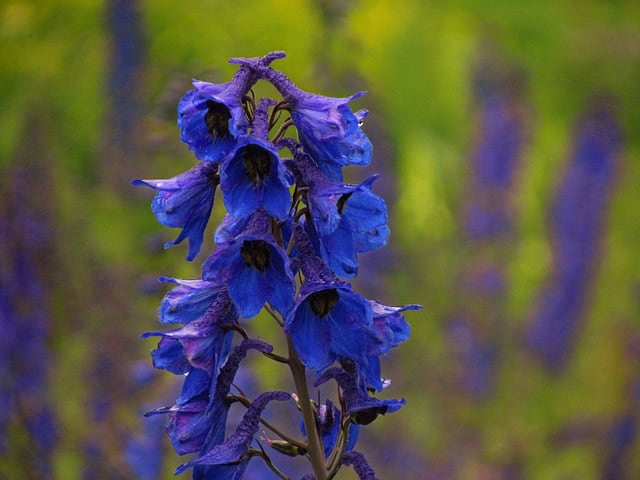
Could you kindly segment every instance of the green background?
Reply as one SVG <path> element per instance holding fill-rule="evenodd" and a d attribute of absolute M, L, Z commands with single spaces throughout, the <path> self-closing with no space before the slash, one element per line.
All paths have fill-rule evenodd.
<path fill-rule="evenodd" d="M 501 479 L 598 479 L 611 446 L 609 428 L 620 415 L 634 414 L 630 389 L 640 378 L 639 355 L 630 345 L 640 337 L 640 222 L 637 218 L 640 205 L 640 3 L 620 1 L 353 1 L 146 1 L 138 5 L 144 41 L 135 79 L 135 128 L 122 133 L 113 127 L 114 98 L 106 83 L 113 67 L 112 33 L 105 21 L 107 4 L 95 0 L 5 1 L 0 4 L 0 180 L 5 190 L 18 161 L 30 165 L 44 180 L 29 185 L 47 213 L 54 234 L 42 281 L 47 285 L 50 312 L 48 397 L 59 421 L 58 441 L 53 453 L 55 479 L 81 478 L 87 463 L 82 447 L 87 438 L 97 437 L 104 454 L 96 469 L 115 478 L 134 478 L 122 455 L 122 435 L 141 429 L 140 410 L 161 404 L 174 387 L 172 375 L 162 373 L 148 389 L 125 389 L 123 379 L 134 362 L 146 361 L 155 341 L 137 339 L 140 332 L 157 329 L 155 312 L 163 291 L 140 292 L 160 274 L 193 279 L 212 246 L 210 225 L 202 253 L 192 265 L 184 261 L 186 244 L 163 252 L 156 244 L 173 239 L 177 232 L 157 225 L 149 208 L 150 192 L 128 186 L 133 178 L 168 178 L 185 170 L 194 163 L 175 126 L 175 106 L 193 77 L 216 82 L 228 80 L 236 69 L 226 59 L 285 49 L 288 57 L 275 65 L 306 90 L 339 97 L 364 89 L 370 94 L 356 102 L 356 108 L 369 108 L 374 172 L 379 145 L 386 155 L 381 169 L 392 185 L 389 209 L 392 233 L 384 276 L 376 277 L 375 296 L 385 304 L 422 303 L 423 311 L 408 314 L 413 337 L 383 361 L 394 382 L 386 397 L 406 396 L 408 406 L 363 430 L 361 447 L 382 478 L 394 478 L 393 461 L 377 460 L 376 451 L 387 450 L 397 462 L 422 460 L 426 468 L 412 478 Z M 503 318 L 496 332 L 500 349 L 493 390 L 480 401 L 465 394 L 455 382 L 456 367 L 446 335 L 447 319 L 466 302 L 455 280 L 477 253 L 460 232 L 469 160 L 478 128 L 472 93 L 472 72 L 479 59 L 487 56 L 524 71 L 528 132 L 513 193 L 514 234 L 493 253 L 508 278 Z M 557 375 L 548 374 L 523 347 L 522 335 L 553 260 L 548 225 L 549 206 L 571 149 L 574 123 L 599 91 L 614 97 L 625 137 L 587 305 L 567 367 Z M 29 478 L 30 441 L 17 419 L 9 430 L 9 449 L 0 455 L 0 476 Z M 635 442 L 624 461 L 627 478 L 640 478 L 640 447 Z M 97 420 L 91 412 L 97 395 L 114 405 L 106 419 Z M 276 385 L 280 374 L 269 366 L 256 365 L 263 385 Z M 165 438 L 165 479 L 182 460 L 170 452 Z M 112 361 L 104 376 L 93 374 L 97 357 Z M 268 325 L 261 317 L 254 322 L 256 331 L 269 338 Z M 363 256 L 362 276 L 376 264 Z M 213 220 L 221 218 L 224 209 L 218 197 Z M 517 464 L 515 477 L 504 472 Z M 261 85 L 258 94 L 274 93 Z M 352 167 L 353 179 L 364 176 Z"/>

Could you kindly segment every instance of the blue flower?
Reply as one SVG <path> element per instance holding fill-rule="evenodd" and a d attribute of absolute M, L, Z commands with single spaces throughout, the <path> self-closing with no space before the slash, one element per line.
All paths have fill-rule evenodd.
<path fill-rule="evenodd" d="M 386 306 L 374 301 L 370 301 L 373 317 L 373 322 L 366 330 L 368 338 L 367 362 L 357 365 L 362 380 L 366 386 L 371 386 L 380 392 L 387 384 L 381 376 L 380 361 L 379 356 L 387 354 L 390 350 L 409 338 L 411 329 L 409 324 L 401 313 L 408 310 L 419 310 L 422 306 L 413 304 L 398 307 Z"/>
<path fill-rule="evenodd" d="M 406 402 L 405 400 L 389 399 L 381 400 L 369 396 L 365 388 L 360 385 L 355 375 L 349 373 L 342 368 L 334 367 L 322 373 L 315 382 L 315 386 L 319 386 L 331 379 L 335 379 L 342 390 L 342 398 L 345 406 L 346 412 L 350 415 L 353 422 L 360 425 L 366 425 L 374 421 L 378 415 L 383 415 L 387 413 L 392 413 L 400 409 Z"/>
<path fill-rule="evenodd" d="M 294 152 L 294 161 L 288 163 L 296 175 L 300 184 L 308 187 L 307 197 L 311 222 L 306 224 L 307 232 L 316 250 L 333 272 L 344 277 L 352 277 L 357 274 L 358 266 L 356 254 L 370 251 L 384 245 L 389 235 L 387 211 L 384 200 L 371 192 L 371 187 L 378 176 L 373 176 L 358 185 L 337 183 L 330 180 L 312 163 L 309 156 L 303 152 L 291 141 L 283 143 Z"/>
<path fill-rule="evenodd" d="M 357 265 L 356 253 L 362 253 L 381 247 L 386 243 L 389 233 L 387 225 L 387 211 L 385 201 L 371 192 L 370 187 L 377 177 L 371 177 L 359 185 L 326 184 L 322 185 L 316 184 L 315 188 L 311 188 L 308 197 L 313 228 L 308 229 L 314 241 L 314 232 L 317 236 L 317 248 L 323 259 L 336 274 L 346 277 L 354 277 L 357 273 Z"/>
<path fill-rule="evenodd" d="M 341 412 L 328 398 L 325 403 L 315 405 L 316 415 L 316 425 L 321 436 L 324 449 L 325 458 L 328 458 L 334 448 L 341 429 Z M 346 451 L 352 450 L 355 446 L 359 435 L 359 425 L 351 424 L 349 428 L 347 444 L 345 448 Z M 306 428 L 301 420 L 300 427 L 302 433 L 306 438 Z"/>
<path fill-rule="evenodd" d="M 189 241 L 189 252 L 186 258 L 191 262 L 199 252 L 203 241 L 204 231 L 208 222 L 213 205 L 215 190 L 219 182 L 219 178 L 217 174 L 217 165 L 202 162 L 186 172 L 170 179 L 156 180 L 136 180 L 131 183 L 135 185 L 145 185 L 158 191 L 152 203 L 152 209 L 156 217 L 161 224 L 170 227 L 183 229 L 179 236 L 172 242 L 166 243 L 165 248 L 178 244 L 188 237 Z"/>
<path fill-rule="evenodd" d="M 185 359 L 191 367 L 202 369 L 214 377 L 218 367 L 223 363 L 229 350 L 232 337 L 232 333 L 227 327 L 236 322 L 237 316 L 225 289 L 219 289 L 216 294 L 215 299 L 208 302 L 203 306 L 199 305 L 202 313 L 198 318 L 193 319 L 188 316 L 181 319 L 188 320 L 182 328 L 164 332 L 147 332 L 141 337 L 158 336 L 163 337 L 157 349 L 152 354 L 156 368 L 163 368 L 178 374 L 186 373 L 191 369 L 185 368 Z M 175 299 L 176 295 L 170 295 L 177 290 L 184 290 L 186 285 L 181 285 L 167 294 Z M 207 288 L 195 289 L 195 294 L 202 296 L 202 290 L 208 293 L 211 289 Z M 181 309 L 194 316 L 193 303 L 186 303 L 192 309 Z M 179 300 L 197 297 L 193 292 L 183 296 Z M 174 308 L 184 307 L 186 302 L 173 302 Z M 164 304 L 160 311 L 166 310 L 167 308 Z M 185 288 L 192 288 L 188 284 Z"/>
<path fill-rule="evenodd" d="M 162 324 L 187 324 L 200 317 L 209 309 L 223 291 L 224 287 L 215 282 L 204 281 L 199 279 L 193 280 L 178 279 L 167 277 L 161 277 L 159 280 L 163 282 L 174 283 L 178 285 L 166 294 L 161 303 L 159 319 Z"/>
<path fill-rule="evenodd" d="M 280 160 L 277 150 L 269 143 L 252 136 L 240 138 L 237 146 L 229 156 L 223 162 L 221 168 L 221 189 L 223 193 L 223 200 L 228 211 L 234 217 L 244 217 L 250 215 L 261 206 L 270 214 L 280 220 L 284 220 L 288 217 L 291 205 L 291 198 L 283 164 Z"/>
<path fill-rule="evenodd" d="M 232 81 L 222 84 L 215 84 L 194 80 L 193 84 L 195 88 L 186 93 L 180 102 L 178 108 L 178 125 L 181 131 L 182 140 L 196 156 L 199 160 L 217 163 L 229 153 L 233 148 L 239 135 L 246 134 L 248 126 L 242 106 L 242 97 L 255 81 L 249 71 L 245 68 L 241 68 Z"/>
<path fill-rule="evenodd" d="M 256 340 L 247 340 L 238 345 L 229 356 L 219 373 L 214 379 L 204 371 L 199 369 L 192 369 L 187 376 L 180 396 L 172 407 L 164 407 L 148 413 L 146 416 L 169 413 L 169 419 L 165 427 L 171 439 L 174 450 L 180 455 L 198 452 L 202 455 L 214 446 L 223 442 L 228 412 L 231 404 L 227 399 L 232 383 L 241 361 L 246 357 L 248 350 L 255 349 L 264 352 L 272 352 L 272 347 L 266 343 Z"/>
<path fill-rule="evenodd" d="M 194 477 L 206 479 L 226 479 L 233 480 L 241 478 L 251 458 L 249 454 L 249 446 L 258 430 L 262 412 L 270 401 L 274 400 L 283 401 L 290 399 L 291 394 L 284 392 L 267 392 L 262 394 L 252 402 L 235 432 L 228 440 L 215 446 L 205 454 L 193 460 L 178 467 L 174 474 L 178 475 L 188 468 L 196 466 L 206 466 L 198 472 L 194 470 Z M 208 466 L 214 468 L 205 468 Z"/>
<path fill-rule="evenodd" d="M 215 249 L 203 266 L 203 279 L 225 283 L 234 304 L 243 318 L 250 318 L 257 315 L 267 300 L 278 311 L 285 316 L 292 304 L 295 288 L 287 254 L 274 242 L 272 237 L 263 233 L 245 234 Z"/>
<path fill-rule="evenodd" d="M 261 77 L 271 82 L 291 105 L 291 115 L 301 141 L 304 147 L 325 174 L 331 178 L 341 180 L 342 176 L 340 168 L 350 164 L 369 165 L 372 155 L 372 144 L 360 127 L 367 113 L 364 109 L 354 113 L 348 105 L 351 101 L 365 94 L 365 92 L 359 92 L 347 98 L 335 98 L 309 93 L 300 89 L 283 74 L 262 63 L 236 58 L 233 62 L 245 65 Z"/>
<path fill-rule="evenodd" d="M 290 335 L 301 360 L 307 367 L 320 371 L 328 367 L 339 357 L 345 357 L 358 362 L 366 362 L 367 352 L 367 338 L 365 329 L 372 324 L 372 312 L 368 301 L 345 284 L 325 284 L 327 283 L 311 284 L 306 283 L 302 288 L 295 305 L 285 322 L 285 331 Z"/>
<path fill-rule="evenodd" d="M 358 111 L 355 115 L 347 104 L 353 100 L 365 94 L 365 92 L 359 92 L 347 98 L 334 98 L 309 93 L 298 90 L 288 92 L 285 96 L 292 105 L 292 119 L 297 129 L 301 141 L 307 152 L 311 155 L 323 172 L 332 178 L 341 179 L 339 168 L 350 164 L 366 165 L 370 163 L 372 155 L 372 144 L 360 127 L 363 120 L 366 115 L 366 111 Z"/>

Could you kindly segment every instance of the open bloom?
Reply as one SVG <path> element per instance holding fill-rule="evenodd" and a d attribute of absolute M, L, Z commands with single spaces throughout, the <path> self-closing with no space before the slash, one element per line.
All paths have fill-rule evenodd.
<path fill-rule="evenodd" d="M 310 154 L 324 173 L 335 179 L 341 179 L 340 167 L 351 164 L 366 165 L 370 163 L 372 155 L 372 144 L 360 127 L 367 111 L 359 111 L 354 114 L 348 104 L 353 100 L 365 94 L 365 92 L 359 92 L 347 98 L 334 98 L 298 91 L 290 94 L 289 100 L 292 104 L 292 118 L 306 151 Z"/>
<path fill-rule="evenodd" d="M 328 458 L 334 448 L 341 429 L 341 412 L 328 398 L 325 403 L 315 405 L 316 415 L 316 425 L 321 436 L 324 449 L 325 458 Z M 344 451 L 351 451 L 357 442 L 360 427 L 356 424 L 351 424 L 349 428 L 347 444 Z M 306 438 L 306 428 L 301 420 L 300 427 L 302 433 Z"/>
<path fill-rule="evenodd" d="M 308 367 L 320 371 L 328 367 L 339 357 L 345 357 L 358 362 L 366 362 L 367 340 L 365 329 L 372 324 L 372 312 L 368 301 L 345 284 L 307 284 L 303 286 L 295 305 L 285 322 L 285 331 L 290 335 L 302 362 Z"/>
<path fill-rule="evenodd" d="M 267 301 L 284 316 L 292 304 L 295 287 L 290 269 L 288 255 L 273 240 L 273 236 L 258 233 L 243 235 L 215 249 L 203 266 L 203 279 L 225 283 L 234 304 L 243 318 L 250 318 L 257 315 Z"/>
<path fill-rule="evenodd" d="M 189 251 L 186 259 L 192 261 L 200 250 L 203 240 L 204 232 L 210 216 L 214 200 L 215 190 L 219 182 L 217 171 L 217 165 L 201 162 L 190 170 L 170 179 L 146 180 L 134 180 L 132 185 L 145 185 L 158 191 L 152 202 L 152 209 L 158 221 L 163 225 L 174 228 L 182 228 L 181 232 L 175 240 L 166 244 L 164 248 L 181 243 L 184 239 L 189 238 Z"/>
<path fill-rule="evenodd" d="M 250 69 L 259 76 L 271 82 L 291 105 L 291 116 L 304 147 L 324 173 L 332 179 L 342 180 L 341 167 L 351 164 L 369 165 L 372 155 L 372 144 L 360 127 L 368 112 L 363 109 L 354 113 L 348 105 L 351 101 L 365 94 L 365 92 L 359 92 L 347 98 L 335 98 L 314 94 L 301 90 L 282 73 L 271 68 L 267 64 L 246 59 L 234 59 L 234 63 L 239 63 Z"/>
<path fill-rule="evenodd" d="M 221 168 L 221 189 L 223 193 L 223 200 L 228 211 L 234 217 L 242 217 L 250 215 L 261 206 L 270 214 L 280 220 L 285 220 L 288 216 L 291 204 L 291 198 L 283 164 L 280 160 L 276 149 L 269 143 L 252 136 L 240 138 L 237 146 L 229 156 L 223 162 Z"/>
<path fill-rule="evenodd" d="M 248 126 L 242 106 L 242 97 L 250 87 L 254 80 L 251 73 L 245 68 L 241 68 L 230 83 L 216 84 L 194 80 L 192 84 L 195 88 L 186 93 L 180 102 L 178 108 L 178 125 L 181 131 L 181 138 L 201 161 L 218 162 L 228 154 L 234 146 L 239 135 L 245 134 Z"/>
<path fill-rule="evenodd" d="M 215 446 L 208 452 L 193 460 L 178 467 L 174 473 L 178 475 L 188 468 L 196 466 L 209 467 L 208 471 L 194 472 L 195 478 L 201 478 L 206 474 L 206 478 L 227 479 L 232 480 L 241 478 L 251 458 L 248 454 L 249 447 L 259 427 L 261 414 L 271 400 L 285 401 L 291 398 L 291 394 L 286 392 L 265 392 L 254 400 L 245 414 L 235 433 L 224 442 Z M 198 477 L 198 472 L 203 476 Z"/>
<path fill-rule="evenodd" d="M 400 409 L 407 402 L 403 399 L 399 400 L 395 399 L 378 399 L 369 396 L 366 390 L 359 385 L 356 377 L 341 368 L 334 367 L 327 370 L 316 380 L 315 385 L 320 385 L 331 379 L 335 379 L 342 390 L 342 396 L 346 411 L 350 415 L 353 422 L 362 425 L 366 425 L 374 421 L 378 415 L 383 415 L 387 413 L 392 413 Z"/>
<path fill-rule="evenodd" d="M 358 267 L 356 253 L 363 253 L 384 246 L 389 235 L 386 204 L 383 199 L 371 192 L 370 187 L 377 177 L 372 177 L 359 185 L 335 184 L 316 184 L 310 191 L 308 196 L 312 221 L 307 230 L 313 243 L 323 259 L 335 274 L 345 277 L 356 276 Z"/>

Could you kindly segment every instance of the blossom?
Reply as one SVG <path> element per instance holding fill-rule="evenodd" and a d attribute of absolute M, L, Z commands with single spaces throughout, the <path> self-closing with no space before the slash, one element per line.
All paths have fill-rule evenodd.
<path fill-rule="evenodd" d="M 193 260 L 200 250 L 203 240 L 204 232 L 210 216 L 213 205 L 215 190 L 219 182 L 219 178 L 217 174 L 217 165 L 201 162 L 185 173 L 169 179 L 157 180 L 136 180 L 131 183 L 135 185 L 145 185 L 158 191 L 152 203 L 152 209 L 158 221 L 163 225 L 174 228 L 183 228 L 176 240 L 166 243 L 165 248 L 180 243 L 185 239 L 189 238 L 189 250 L 187 260 Z"/>
<path fill-rule="evenodd" d="M 242 106 L 242 97 L 254 81 L 250 72 L 246 69 L 241 68 L 231 82 L 216 84 L 194 80 L 192 84 L 195 88 L 186 93 L 180 102 L 178 108 L 178 125 L 180 129 L 182 141 L 188 145 L 199 160 L 217 163 L 228 154 L 234 146 L 239 135 L 246 133 L 248 126 Z"/>
<path fill-rule="evenodd" d="M 178 285 L 166 294 L 161 303 L 159 319 L 162 324 L 174 324 L 178 323 L 187 324 L 203 315 L 220 295 L 224 287 L 215 282 L 204 281 L 199 279 L 193 280 L 178 279 L 167 277 L 161 277 L 159 281 L 170 283 L 174 283 Z"/>
<path fill-rule="evenodd" d="M 311 162 L 310 157 L 291 142 L 282 142 L 294 152 L 294 162 L 288 162 L 300 183 L 308 187 L 307 199 L 311 222 L 306 224 L 307 232 L 316 250 L 332 271 L 343 277 L 352 277 L 357 274 L 358 266 L 356 254 L 371 251 L 384 245 L 389 235 L 387 209 L 384 200 L 372 192 L 371 187 L 378 176 L 373 176 L 358 185 L 338 183 L 329 179 Z"/>
<path fill-rule="evenodd" d="M 187 373 L 188 369 L 185 365 L 185 359 L 191 367 L 203 369 L 213 376 L 217 369 L 224 361 L 229 350 L 232 334 L 227 327 L 236 321 L 237 315 L 232 305 L 226 290 L 220 288 L 214 300 L 202 308 L 202 316 L 194 319 L 186 318 L 188 320 L 182 328 L 163 332 L 147 332 L 141 337 L 158 336 L 163 337 L 157 350 L 151 353 L 157 368 L 164 368 L 177 374 Z M 181 285 L 167 295 L 175 291 L 184 289 L 185 285 Z M 210 290 L 205 288 L 194 290 L 198 293 Z M 197 296 L 192 293 L 182 296 L 187 298 Z M 183 306 L 185 302 L 177 301 L 173 304 Z"/>
<path fill-rule="evenodd" d="M 259 211 L 252 219 L 244 233 L 236 238 L 216 248 L 212 254 L 203 265 L 203 279 L 225 283 L 233 302 L 242 317 L 250 318 L 258 314 L 266 300 L 284 316 L 292 304 L 295 287 L 286 252 L 276 244 L 273 237 L 264 229 L 268 229 L 268 217 Z"/>
<path fill-rule="evenodd" d="M 366 362 L 367 338 L 363 331 L 372 324 L 372 312 L 368 301 L 345 284 L 306 284 L 302 288 L 295 305 L 285 322 L 285 331 L 290 335 L 302 362 L 308 367 L 320 371 L 328 367 L 341 356 L 360 362 Z"/>
<path fill-rule="evenodd" d="M 340 179 L 338 167 L 354 164 L 359 165 L 369 165 L 372 155 L 372 144 L 360 126 L 367 112 L 362 110 L 354 114 L 347 103 L 365 94 L 365 92 L 359 92 L 347 98 L 333 98 L 300 91 L 290 92 L 288 98 L 292 105 L 292 119 L 298 131 L 301 142 L 307 151 L 314 159 L 325 174 L 333 178 Z"/>
<path fill-rule="evenodd" d="M 316 387 L 331 379 L 335 379 L 342 390 L 342 398 L 347 412 L 351 417 L 352 421 L 357 424 L 366 425 L 374 421 L 377 416 L 381 414 L 392 413 L 400 409 L 406 402 L 405 400 L 389 399 L 381 400 L 369 396 L 366 390 L 359 385 L 355 376 L 341 368 L 333 367 L 322 373 L 315 382 Z"/>
<path fill-rule="evenodd" d="M 204 371 L 196 368 L 192 369 L 186 377 L 181 394 L 172 407 L 164 407 L 148 413 L 147 416 L 168 413 L 169 419 L 165 427 L 171 439 L 174 450 L 180 455 L 197 452 L 203 453 L 224 440 L 225 427 L 228 411 L 231 405 L 226 399 L 241 361 L 246 357 L 248 350 L 255 349 L 264 352 L 270 352 L 273 348 L 264 342 L 256 340 L 243 342 L 234 349 L 214 379 Z"/>
<path fill-rule="evenodd" d="M 176 476 L 192 466 L 217 466 L 214 477 L 214 471 L 208 471 L 194 472 L 194 476 L 207 474 L 207 478 L 228 479 L 241 479 L 251 457 L 248 454 L 249 446 L 258 430 L 261 414 L 271 400 L 285 401 L 290 398 L 291 394 L 284 392 L 265 392 L 252 402 L 235 432 L 228 440 L 215 446 L 208 452 L 193 460 L 178 467 L 175 472 Z"/>
<path fill-rule="evenodd" d="M 341 427 L 341 412 L 328 398 L 325 403 L 315 405 L 316 415 L 316 424 L 321 437 L 324 450 L 325 458 L 328 458 L 333 450 L 339 435 Z M 344 450 L 348 451 L 354 448 L 358 438 L 360 425 L 351 424 L 349 428 L 347 444 Z M 306 428 L 301 420 L 300 427 L 302 433 L 306 438 Z"/>
<path fill-rule="evenodd" d="M 252 136 L 241 137 L 232 153 L 223 162 L 221 168 L 221 189 L 223 193 L 223 200 L 228 211 L 234 217 L 244 217 L 250 215 L 261 206 L 270 214 L 280 220 L 285 220 L 288 216 L 291 204 L 291 198 L 283 164 L 280 160 L 276 149 L 269 143 Z"/>
<path fill-rule="evenodd" d="M 373 322 L 366 330 L 368 338 L 367 355 L 367 363 L 358 365 L 362 379 L 368 385 L 379 391 L 385 387 L 385 382 L 381 376 L 380 361 L 379 356 L 387 354 L 390 350 L 409 338 L 411 329 L 409 324 L 401 313 L 408 310 L 417 310 L 423 308 L 419 305 L 412 304 L 398 307 L 386 306 L 370 300 L 373 317 Z"/>
<path fill-rule="evenodd" d="M 362 96 L 367 92 L 359 92 L 347 98 L 335 98 L 314 94 L 301 90 L 283 74 L 266 65 L 235 58 L 233 63 L 239 63 L 252 69 L 257 75 L 270 81 L 291 106 L 291 117 L 296 127 L 303 146 L 326 175 L 340 181 L 342 177 L 340 168 L 350 164 L 369 165 L 372 155 L 372 144 L 360 127 L 367 114 L 367 110 L 361 110 L 354 113 L 348 105 L 351 101 Z"/>

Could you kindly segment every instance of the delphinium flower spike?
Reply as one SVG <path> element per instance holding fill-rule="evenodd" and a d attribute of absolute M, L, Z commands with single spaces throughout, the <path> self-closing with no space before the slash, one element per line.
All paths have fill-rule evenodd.
<path fill-rule="evenodd" d="M 183 139 L 200 161 L 192 170 L 167 181 L 134 181 L 158 190 L 153 209 L 162 224 L 184 229 L 174 243 L 190 238 L 189 261 L 199 252 L 218 183 L 227 212 L 215 234 L 215 248 L 203 265 L 201 279 L 183 280 L 162 277 L 161 281 L 177 284 L 163 298 L 160 310 L 161 324 L 183 324 L 176 329 L 142 335 L 162 337 L 152 355 L 154 366 L 185 377 L 181 393 L 173 406 L 157 408 L 148 415 L 168 414 L 167 431 L 177 454 L 197 454 L 178 468 L 177 474 L 192 466 L 194 480 L 242 479 L 251 459 L 257 457 L 280 478 L 288 479 L 256 437 L 260 421 L 280 439 L 264 439 L 271 453 L 308 457 L 316 480 L 332 479 L 343 464 L 352 465 L 361 478 L 376 478 L 360 454 L 352 454 L 361 426 L 373 422 L 378 415 L 398 410 L 405 401 L 377 399 L 368 395 L 370 389 L 380 391 L 390 383 L 382 378 L 380 358 L 409 337 L 410 329 L 402 313 L 420 306 L 388 307 L 363 297 L 341 278 L 353 278 L 359 269 L 357 255 L 385 245 L 389 234 L 385 201 L 371 191 L 376 175 L 357 185 L 343 183 L 341 167 L 351 164 L 366 165 L 371 159 L 371 143 L 360 127 L 366 111 L 353 113 L 347 104 L 362 94 L 339 100 L 304 92 L 269 64 L 285 54 L 276 51 L 263 57 L 231 59 L 241 67 L 230 82 L 217 85 L 197 81 L 179 104 L 179 124 Z M 236 396 L 231 393 L 233 378 L 249 349 L 289 367 L 297 392 L 294 397 L 302 415 L 301 441 L 261 417 L 270 400 L 288 400 L 292 395 L 286 392 L 267 392 L 252 400 L 241 389 Z M 263 308 L 275 319 L 287 341 L 288 355 L 275 352 L 272 345 L 251 338 L 248 320 L 259 321 Z M 335 379 L 342 392 L 338 400 L 313 401 L 307 384 L 307 368 L 315 371 L 319 384 Z M 259 80 L 270 81 L 283 96 L 281 101 L 247 95 L 252 85 Z M 225 439 L 230 406 L 236 401 L 248 409 L 234 434 Z M 287 148 L 294 158 L 281 158 L 281 150 Z M 295 126 L 299 141 L 287 136 Z M 236 333 L 243 338 L 236 346 Z"/>

